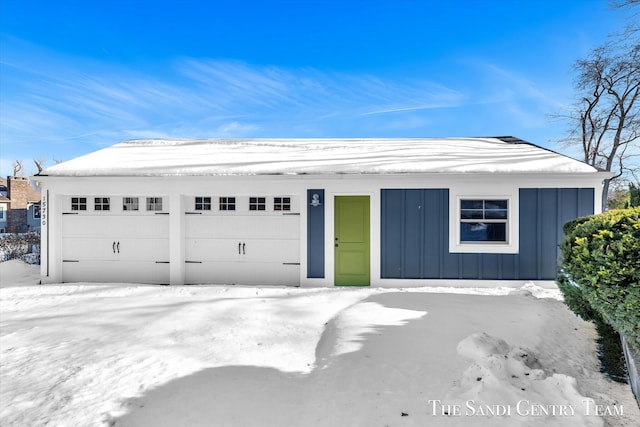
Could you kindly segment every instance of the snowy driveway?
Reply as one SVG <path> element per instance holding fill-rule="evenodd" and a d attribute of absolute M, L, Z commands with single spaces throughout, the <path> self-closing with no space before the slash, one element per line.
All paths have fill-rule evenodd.
<path fill-rule="evenodd" d="M 5 273 L 0 294 L 0 425 L 7 426 L 161 426 L 243 426 L 298 425 L 302 426 L 449 425 L 518 425 L 630 425 L 640 414 L 627 387 L 602 378 L 594 355 L 593 328 L 575 317 L 559 301 L 535 298 L 522 292 L 501 296 L 487 296 L 434 293 L 432 289 L 393 292 L 377 289 L 324 289 L 78 285 L 8 287 Z M 571 416 L 453 416 L 439 414 L 435 401 L 456 406 L 470 401 L 513 408 L 521 400 L 547 404 L 576 404 L 578 410 Z M 624 409 L 624 414 L 601 417 L 584 412 L 584 400 L 591 404 Z"/>

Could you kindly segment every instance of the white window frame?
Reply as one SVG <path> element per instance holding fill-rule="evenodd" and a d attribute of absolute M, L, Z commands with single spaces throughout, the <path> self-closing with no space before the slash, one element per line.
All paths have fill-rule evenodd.
<path fill-rule="evenodd" d="M 266 212 L 268 204 L 268 198 L 265 196 L 250 196 L 248 202 L 248 208 L 249 212 Z"/>
<path fill-rule="evenodd" d="M 41 205 L 38 203 L 32 205 L 32 218 L 35 220 L 40 220 L 41 218 Z M 38 216 L 36 216 L 36 210 L 38 214 Z"/>
<path fill-rule="evenodd" d="M 452 253 L 494 253 L 517 254 L 519 251 L 519 205 L 518 188 L 511 191 L 507 191 L 503 194 L 487 193 L 458 193 L 454 190 L 450 190 L 449 244 L 449 251 Z M 461 219 L 461 200 L 507 200 L 508 208 L 506 227 L 507 242 L 493 242 L 461 241 L 460 229 Z"/>
<path fill-rule="evenodd" d="M 97 196 L 93 197 L 93 203 L 94 211 L 97 212 L 110 212 L 111 210 L 111 198 L 109 197 L 100 196 Z"/>
<path fill-rule="evenodd" d="M 6 205 L 2 204 L 4 205 L 0 205 L 0 220 L 5 220 L 6 218 L 5 211 L 6 213 Z"/>
<path fill-rule="evenodd" d="M 213 205 L 212 201 L 214 199 L 210 196 L 195 196 L 194 201 L 194 210 L 197 211 L 211 211 Z"/>
<path fill-rule="evenodd" d="M 274 212 L 290 212 L 292 207 L 291 204 L 291 199 L 293 199 L 289 196 L 277 196 L 273 197 L 273 208 Z"/>
<path fill-rule="evenodd" d="M 86 212 L 88 209 L 88 199 L 90 199 L 86 196 L 73 196 L 69 199 L 71 210 L 71 211 Z M 77 199 L 76 203 L 73 199 Z"/>
<path fill-rule="evenodd" d="M 218 210 L 221 212 L 236 212 L 238 204 L 238 198 L 235 196 L 220 196 L 218 200 Z"/>
<path fill-rule="evenodd" d="M 122 199 L 122 208 L 123 212 L 136 212 L 140 210 L 140 204 L 139 197 L 137 196 L 123 196 Z"/>
<path fill-rule="evenodd" d="M 162 212 L 163 210 L 163 198 L 161 197 L 146 197 L 145 203 L 146 209 L 146 211 L 155 212 Z"/>

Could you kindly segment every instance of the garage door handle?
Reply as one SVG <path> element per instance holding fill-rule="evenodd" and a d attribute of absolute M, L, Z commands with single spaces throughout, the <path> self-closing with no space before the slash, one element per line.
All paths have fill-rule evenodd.
<path fill-rule="evenodd" d="M 116 249 L 115 248 L 116 244 L 115 240 L 112 245 L 113 254 L 114 253 L 116 253 Z"/>
<path fill-rule="evenodd" d="M 117 249 L 117 253 L 120 253 L 119 249 L 120 243 L 118 240 L 116 247 Z"/>
<path fill-rule="evenodd" d="M 241 254 L 241 249 L 242 245 L 239 241 L 238 246 L 238 253 Z"/>
<path fill-rule="evenodd" d="M 244 256 L 245 252 L 245 243 L 243 243 L 242 246 L 242 253 Z"/>

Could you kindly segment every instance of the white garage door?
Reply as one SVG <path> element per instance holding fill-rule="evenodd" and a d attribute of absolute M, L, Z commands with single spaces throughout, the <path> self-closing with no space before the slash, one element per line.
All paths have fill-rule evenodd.
<path fill-rule="evenodd" d="M 161 213 L 136 212 L 132 213 L 118 212 L 113 204 L 108 212 L 95 212 L 90 205 L 86 211 L 72 212 L 65 212 L 62 217 L 62 276 L 64 282 L 119 282 L 165 284 L 169 284 L 169 226 L 168 215 Z"/>
<path fill-rule="evenodd" d="M 298 211 L 298 199 L 291 197 L 257 197 L 229 197 L 222 200 L 233 199 L 234 205 L 221 205 L 218 198 L 213 198 L 210 210 L 195 210 L 186 212 L 185 225 L 185 239 L 186 283 L 191 284 L 217 283 L 221 284 L 270 285 L 299 285 L 300 265 L 300 217 Z M 233 210 L 221 210 L 220 206 L 227 207 L 233 206 Z"/>

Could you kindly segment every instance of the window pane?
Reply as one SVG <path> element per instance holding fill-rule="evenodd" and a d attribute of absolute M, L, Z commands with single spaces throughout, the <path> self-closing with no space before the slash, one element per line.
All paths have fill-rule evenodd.
<path fill-rule="evenodd" d="M 156 197 L 147 197 L 146 200 L 146 206 L 148 211 L 162 211 L 162 198 Z"/>
<path fill-rule="evenodd" d="M 461 200 L 461 209 L 483 209 L 483 200 Z"/>
<path fill-rule="evenodd" d="M 485 213 L 485 218 L 488 219 L 507 219 L 508 215 L 506 210 L 487 210 Z"/>
<path fill-rule="evenodd" d="M 508 208 L 507 204 L 507 200 L 486 200 L 485 203 L 485 209 L 502 209 L 506 210 Z"/>
<path fill-rule="evenodd" d="M 249 210 L 252 211 L 264 211 L 266 208 L 266 198 L 264 197 L 250 197 L 249 204 Z"/>
<path fill-rule="evenodd" d="M 483 219 L 483 211 L 481 210 L 461 210 L 461 218 L 464 219 Z"/>
<path fill-rule="evenodd" d="M 460 223 L 460 239 L 464 242 L 506 242 L 506 223 L 493 223 L 471 222 Z"/>
<path fill-rule="evenodd" d="M 126 211 L 137 211 L 139 210 L 139 206 L 138 199 L 137 197 L 124 197 L 123 200 L 123 210 Z"/>

